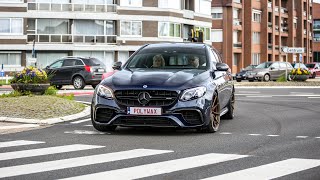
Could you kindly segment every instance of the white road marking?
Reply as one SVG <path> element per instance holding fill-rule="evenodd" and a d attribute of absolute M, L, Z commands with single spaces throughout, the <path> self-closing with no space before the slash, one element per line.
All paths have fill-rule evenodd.
<path fill-rule="evenodd" d="M 262 95 L 260 96 L 247 96 L 245 97 L 258 98 L 256 97 L 260 98 L 258 97 L 265 98 L 274 97 L 270 95 Z"/>
<path fill-rule="evenodd" d="M 15 166 L 9 167 L 0 168 L 0 178 L 16 176 L 35 173 L 50 171 L 62 169 L 71 168 L 102 163 L 117 161 L 122 160 L 135 158 L 148 156 L 174 152 L 169 150 L 163 150 L 141 149 L 135 149 L 133 150 L 104 154 L 87 156 L 60 160 L 44 162 L 29 164 Z M 102 179 L 104 179 L 108 176 L 106 176 Z"/>
<path fill-rule="evenodd" d="M 22 140 L 18 140 L 16 141 L 0 142 L 0 148 L 7 147 L 21 146 L 25 145 L 29 145 L 36 144 L 44 143 L 46 142 L 36 141 L 32 141 Z"/>
<path fill-rule="evenodd" d="M 307 138 L 309 136 L 296 136 L 296 138 Z"/>
<path fill-rule="evenodd" d="M 53 154 L 69 152 L 76 151 L 92 149 L 106 147 L 104 146 L 98 146 L 88 145 L 74 144 L 76 145 L 71 145 L 52 147 L 36 149 L 33 149 L 20 151 L 16 151 L 4 153 L 0 153 L 0 160 L 5 160 L 22 158 L 27 157 L 33 157 L 37 156 Z"/>
<path fill-rule="evenodd" d="M 87 135 L 102 134 L 109 134 L 111 133 L 103 132 L 92 131 L 80 130 L 76 130 L 72 131 L 66 131 L 63 133 L 70 134 L 83 134 Z"/>
<path fill-rule="evenodd" d="M 71 122 L 69 123 L 73 124 L 77 124 L 89 121 L 92 119 L 84 119 L 82 120 Z"/>
<path fill-rule="evenodd" d="M 239 93 L 257 93 L 257 94 L 262 92 L 258 91 L 239 91 Z"/>
<path fill-rule="evenodd" d="M 307 98 L 314 99 L 320 99 L 320 97 L 309 97 Z"/>
<path fill-rule="evenodd" d="M 247 135 L 254 136 L 261 136 L 261 134 L 249 134 Z"/>
<path fill-rule="evenodd" d="M 290 94 L 313 94 L 315 93 L 303 92 L 290 92 Z"/>
<path fill-rule="evenodd" d="M 21 124 L 23 125 L 8 126 L 4 126 L 0 127 L 0 130 L 7 130 L 14 129 L 27 128 L 31 128 L 38 127 L 41 125 L 33 124 Z"/>
<path fill-rule="evenodd" d="M 230 173 L 217 176 L 204 179 L 205 180 L 230 180 L 239 179 L 241 176 L 241 179 L 249 180 L 264 179 L 272 179 L 280 177 L 301 171 L 320 166 L 320 160 L 308 159 L 298 159 L 292 158 L 294 159 L 290 159 L 273 163 L 268 164 L 252 168 L 242 170 Z"/>
<path fill-rule="evenodd" d="M 314 137 L 319 139 L 320 139 L 320 137 Z"/>
<path fill-rule="evenodd" d="M 82 179 L 86 180 L 89 179 L 98 179 L 119 180 L 138 179 L 172 172 L 189 169 L 204 166 L 232 160 L 248 157 L 248 155 L 224 154 L 219 154 L 212 153 L 208 154 L 178 159 L 155 163 L 126 168 L 114 170 L 98 173 L 80 176 L 68 178 L 73 180 Z"/>
<path fill-rule="evenodd" d="M 233 133 L 228 132 L 222 132 L 218 134 L 229 135 Z"/>
<path fill-rule="evenodd" d="M 278 137 L 280 135 L 268 135 L 266 136 L 273 137 Z"/>

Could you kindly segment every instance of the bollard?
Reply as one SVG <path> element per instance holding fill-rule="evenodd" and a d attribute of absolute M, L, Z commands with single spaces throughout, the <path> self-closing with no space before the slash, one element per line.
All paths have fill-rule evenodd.
<path fill-rule="evenodd" d="M 9 79 L 8 75 L 6 75 L 6 84 L 8 84 L 8 79 Z"/>

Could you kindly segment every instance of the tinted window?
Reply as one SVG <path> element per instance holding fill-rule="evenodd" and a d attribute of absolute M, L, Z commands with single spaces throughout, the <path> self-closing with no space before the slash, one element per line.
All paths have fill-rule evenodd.
<path fill-rule="evenodd" d="M 306 64 L 306 67 L 310 68 L 314 68 L 315 66 L 315 64 Z"/>
<path fill-rule="evenodd" d="M 196 48 L 172 47 L 168 48 L 162 47 L 152 48 L 154 47 L 150 47 L 141 50 L 130 59 L 126 67 L 131 69 L 132 68 L 151 68 L 174 69 L 195 69 L 193 68 L 201 69 L 205 69 L 207 68 L 205 47 L 201 48 Z"/>
<path fill-rule="evenodd" d="M 75 61 L 77 60 L 74 59 L 65 59 L 63 65 L 65 67 L 70 66 L 74 66 L 75 65 Z"/>
<path fill-rule="evenodd" d="M 54 63 L 51 65 L 50 64 L 50 68 L 58 68 L 62 67 L 63 60 L 59 60 L 61 61 L 58 61 Z"/>
<path fill-rule="evenodd" d="M 76 60 L 75 65 L 84 65 L 82 61 L 80 60 Z"/>
<path fill-rule="evenodd" d="M 82 59 L 85 64 L 91 66 L 104 66 L 104 64 L 99 60 L 95 58 L 90 58 L 92 59 Z"/>

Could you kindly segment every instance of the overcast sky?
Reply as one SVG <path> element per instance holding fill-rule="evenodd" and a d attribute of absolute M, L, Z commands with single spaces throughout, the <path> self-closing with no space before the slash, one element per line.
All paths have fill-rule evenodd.
<path fill-rule="evenodd" d="M 313 2 L 320 3 L 320 0 L 313 0 Z"/>

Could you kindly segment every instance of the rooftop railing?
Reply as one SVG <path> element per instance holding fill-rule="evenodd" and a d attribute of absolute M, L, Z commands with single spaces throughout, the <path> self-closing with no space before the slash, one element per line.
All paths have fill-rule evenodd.
<path fill-rule="evenodd" d="M 116 12 L 116 9 L 117 5 L 115 4 L 84 4 L 64 3 L 43 3 L 29 2 L 28 5 L 28 10 L 44 11 L 63 12 L 94 12 L 98 13 L 105 12 Z"/>
<path fill-rule="evenodd" d="M 33 42 L 34 39 L 36 41 L 34 42 L 43 43 L 89 43 L 94 44 L 98 43 L 109 44 L 115 44 L 116 42 L 116 35 L 82 35 L 62 34 L 28 34 L 27 37 L 27 41 L 29 42 Z"/>

